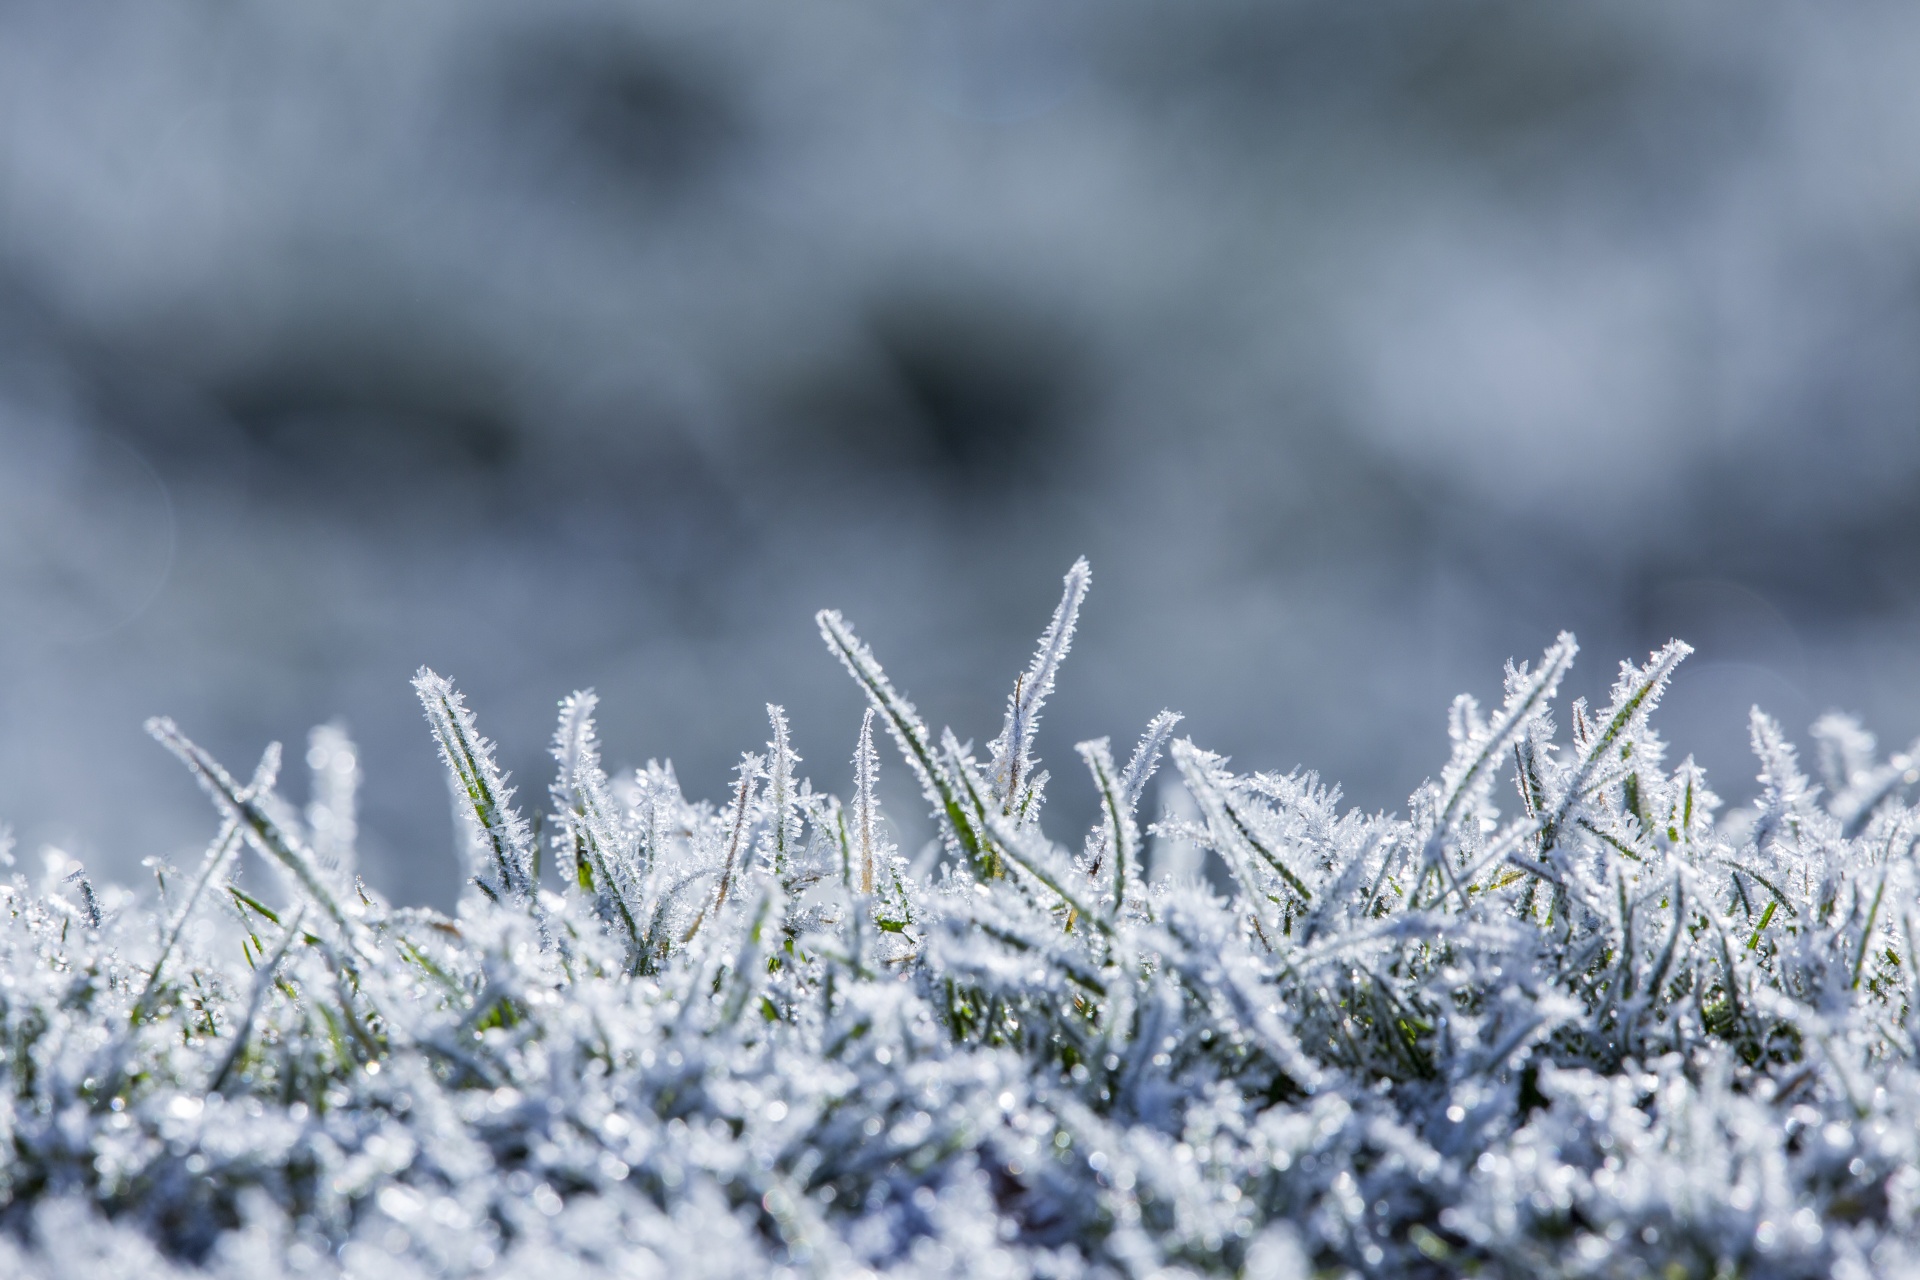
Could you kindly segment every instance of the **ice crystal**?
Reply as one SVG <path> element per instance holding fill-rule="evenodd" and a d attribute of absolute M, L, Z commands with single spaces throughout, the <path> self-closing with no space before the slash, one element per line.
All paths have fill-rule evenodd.
<path fill-rule="evenodd" d="M 1920 1096 L 1913 750 L 1881 763 L 1859 723 L 1830 715 L 1813 729 L 1822 784 L 1811 782 L 1779 726 L 1755 711 L 1760 797 L 1726 817 L 1691 759 L 1670 768 L 1651 717 L 1687 650 L 1676 642 L 1622 671 L 1604 710 L 1573 704 L 1563 738 L 1551 710 L 1577 648 L 1564 634 L 1536 664 L 1510 667 L 1498 711 L 1454 703 L 1451 756 L 1400 817 L 1351 811 L 1313 774 L 1240 773 L 1155 716 L 1123 769 L 1105 737 L 1077 744 L 1099 817 L 1071 846 L 1046 834 L 1036 732 L 1090 579 L 1079 562 L 987 756 L 927 725 L 842 616 L 822 613 L 822 634 L 867 696 L 845 801 L 804 779 L 781 708 L 720 805 L 690 802 L 667 764 L 608 774 L 585 691 L 561 702 L 549 810 L 534 833 L 454 685 L 424 669 L 415 684 L 451 778 L 474 886 L 453 917 L 387 904 L 355 878 L 357 752 L 337 726 L 314 731 L 305 811 L 280 796 L 277 746 L 243 784 L 167 720 L 150 726 L 215 802 L 212 841 L 191 870 L 154 865 L 159 899 L 148 906 L 54 852 L 37 882 L 16 871 L 0 889 L 0 1274 L 30 1278 L 902 1275 L 1860 1276 L 1920 1267 Z M 879 721 L 923 788 L 941 839 L 911 874 L 877 796 Z M 1138 811 L 1163 754 L 1172 760 L 1156 822 Z M 240 872 L 249 845 L 278 879 L 255 885 Z M 1181 850 L 1200 850 L 1222 877 L 1201 879 Z"/>

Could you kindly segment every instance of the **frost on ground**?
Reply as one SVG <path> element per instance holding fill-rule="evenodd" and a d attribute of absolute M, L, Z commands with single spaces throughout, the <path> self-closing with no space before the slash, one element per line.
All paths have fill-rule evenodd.
<path fill-rule="evenodd" d="M 1454 704 L 1451 758 L 1400 819 L 1347 812 L 1312 775 L 1239 774 L 1156 717 L 1130 754 L 1082 742 L 1075 783 L 1040 770 L 1033 740 L 1089 579 L 1081 562 L 985 756 L 923 722 L 840 615 L 820 614 L 821 633 L 873 704 L 854 745 L 852 796 L 816 792 L 800 772 L 781 710 L 718 804 L 688 801 L 667 765 L 610 776 L 599 761 L 590 692 L 562 703 L 547 816 L 528 821 L 454 686 L 424 669 L 415 683 L 467 821 L 471 887 L 455 918 L 385 905 L 354 877 L 353 747 L 334 729 L 312 737 L 313 803 L 301 814 L 277 793 L 277 748 L 241 779 L 162 720 L 150 726 L 208 791 L 220 826 L 199 866 L 160 868 L 153 907 L 65 862 L 2 888 L 0 1274 L 23 1277 L 358 1276 L 1114 1275 L 1859 1276 L 1895 1274 L 1920 1262 L 1920 1021 L 1915 1015 L 1913 760 L 1877 763 L 1869 735 L 1838 716 L 1815 726 L 1822 786 L 1809 782 L 1777 726 L 1754 713 L 1763 795 L 1726 818 L 1691 761 L 1669 767 L 1649 717 L 1686 649 L 1677 642 L 1622 672 L 1605 709 L 1573 704 L 1560 742 L 1549 710 L 1576 649 L 1565 635 L 1534 665 L 1508 669 L 1504 705 Z M 937 873 L 916 877 L 886 840 L 873 786 L 888 736 L 921 786 L 945 842 Z M 1092 785 L 1104 817 L 1067 847 L 1040 826 L 1046 789 Z M 1233 888 L 1146 874 L 1150 839 L 1202 846 Z M 249 893 L 230 878 L 243 845 L 282 873 L 277 893 Z M 1139 804 L 1162 767 L 1187 799 L 1144 827 Z"/>

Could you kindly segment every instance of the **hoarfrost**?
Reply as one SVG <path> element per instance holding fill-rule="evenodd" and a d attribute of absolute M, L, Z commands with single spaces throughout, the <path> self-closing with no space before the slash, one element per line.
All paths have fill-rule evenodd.
<path fill-rule="evenodd" d="M 770 705 L 767 752 L 746 754 L 724 804 L 691 803 L 666 764 L 608 777 L 586 692 L 560 704 L 543 889 L 536 840 L 453 684 L 423 669 L 416 684 L 459 797 L 476 887 L 456 917 L 388 905 L 353 879 L 357 756 L 341 731 L 315 731 L 305 817 L 277 793 L 277 749 L 241 784 L 167 720 L 150 726 L 214 799 L 218 829 L 191 874 L 155 866 L 166 896 L 151 912 L 61 857 L 38 886 L 16 873 L 0 890 L 0 1274 L 24 1277 L 382 1277 L 886 1275 L 1867 1276 L 1920 1266 L 1920 1094 L 1913 752 L 1880 763 L 1859 724 L 1831 716 L 1815 727 L 1824 790 L 1807 779 L 1779 726 L 1754 713 L 1761 798 L 1726 818 L 1691 759 L 1669 769 L 1651 715 L 1686 646 L 1625 666 L 1604 711 L 1574 704 L 1563 740 L 1550 713 L 1576 647 L 1563 635 L 1536 666 L 1511 667 L 1499 711 L 1455 703 L 1450 758 L 1399 817 L 1353 813 L 1313 774 L 1240 774 L 1156 716 L 1123 770 L 1106 738 L 1078 744 L 1101 814 L 1074 851 L 1043 830 L 1032 732 L 1069 643 L 1089 574 L 1079 563 L 984 764 L 950 732 L 929 729 L 839 614 L 821 614 L 823 636 L 868 695 L 846 801 L 801 778 L 784 711 Z M 934 874 L 908 875 L 875 801 L 877 718 L 923 785 L 950 855 Z M 1147 836 L 1217 855 L 1232 878 L 1220 887 L 1147 865 Z M 1145 833 L 1135 810 L 1163 752 L 1173 760 L 1165 818 Z M 234 878 L 243 843 L 284 873 L 272 892 Z"/>

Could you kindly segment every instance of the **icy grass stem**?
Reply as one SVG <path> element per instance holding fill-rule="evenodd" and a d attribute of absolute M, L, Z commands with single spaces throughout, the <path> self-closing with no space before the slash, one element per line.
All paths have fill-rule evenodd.
<path fill-rule="evenodd" d="M 219 832 L 209 847 L 191 887 L 165 928 L 157 954 L 149 970 L 147 980 L 129 1015 L 129 1023 L 137 1025 L 150 1013 L 165 968 L 208 885 L 221 874 L 240 845 L 241 833 L 237 818 L 230 816 L 223 820 Z M 277 742 L 265 751 L 245 791 L 249 799 L 262 794 L 271 787 L 278 770 L 280 754 Z"/>
<path fill-rule="evenodd" d="M 292 945 L 299 939 L 308 908 L 303 904 L 283 926 L 282 935 L 272 954 L 257 968 L 246 1009 L 234 1032 L 230 1048 L 204 1087 L 204 1093 L 218 1094 L 241 1059 L 268 993 L 278 980 L 280 969 Z"/>
<path fill-rule="evenodd" d="M 1138 830 L 1133 818 L 1125 784 L 1116 778 L 1108 739 L 1098 739 L 1077 744 L 1076 749 L 1088 766 L 1102 803 L 1105 827 L 1101 848 L 1112 856 L 1112 904 L 1117 914 L 1140 896 L 1133 890 L 1138 843 Z M 1098 856 L 1092 865 L 1096 875 L 1100 869 Z"/>
<path fill-rule="evenodd" d="M 856 838 L 859 893 L 870 896 L 874 890 L 875 833 L 874 828 L 875 803 L 874 788 L 877 777 L 878 761 L 872 738 L 873 707 L 868 707 L 863 716 L 860 734 L 853 760 L 855 773 L 854 828 Z"/>
<path fill-rule="evenodd" d="M 991 752 L 995 771 L 997 798 L 1003 818 L 1023 814 L 1027 807 L 1022 794 L 1022 785 L 1033 786 L 1031 747 L 1041 710 L 1054 687 L 1058 669 L 1069 651 L 1078 616 L 1090 584 L 1091 569 L 1084 557 L 1076 561 L 1064 579 L 1063 595 L 1040 641 L 1030 667 L 1018 678 L 1009 701 L 1004 727 Z"/>
<path fill-rule="evenodd" d="M 477 839 L 489 855 L 493 880 L 487 880 L 487 868 L 474 868 L 474 882 L 495 899 L 509 895 L 528 902 L 533 892 L 531 835 L 523 818 L 511 804 L 513 792 L 493 760 L 492 745 L 478 734 L 474 718 L 450 682 L 423 666 L 413 682 L 444 760 L 465 797 Z"/>
<path fill-rule="evenodd" d="M 216 761 L 178 731 L 171 719 L 157 718 L 148 722 L 148 731 L 187 765 L 226 813 L 235 820 L 250 841 L 291 873 L 293 878 L 336 927 L 349 947 L 357 946 L 357 923 L 320 877 L 310 855 L 294 834 L 285 830 L 268 815 L 256 797 L 250 796 Z"/>
<path fill-rule="evenodd" d="M 1000 873 L 990 854 L 984 850 L 977 827 L 962 808 L 959 788 L 937 756 L 929 731 L 912 704 L 899 695 L 870 651 L 836 610 L 822 610 L 815 618 L 831 651 L 839 658 L 885 720 L 907 762 L 920 780 L 937 816 L 944 817 L 951 836 L 980 873 L 991 879 Z"/>

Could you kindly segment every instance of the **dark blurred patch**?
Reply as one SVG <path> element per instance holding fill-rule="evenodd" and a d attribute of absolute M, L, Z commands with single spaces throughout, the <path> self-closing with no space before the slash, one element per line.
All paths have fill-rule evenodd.
<path fill-rule="evenodd" d="M 1151 61 L 1130 67 L 1128 74 L 1191 103 L 1210 103 L 1235 119 L 1211 121 L 1210 141 L 1258 141 L 1265 133 L 1248 126 L 1277 115 L 1296 115 L 1317 128 L 1350 111 L 1416 122 L 1435 133 L 1484 145 L 1488 140 L 1539 129 L 1617 102 L 1645 81 L 1647 58 L 1629 14 L 1614 22 L 1602 11 L 1546 9 L 1509 0 L 1474 0 L 1437 4 L 1422 0 L 1384 0 L 1367 6 L 1320 0 L 1253 2 L 1201 11 L 1173 10 L 1162 16 Z"/>
<path fill-rule="evenodd" d="M 1591 11 L 1579 16 L 1506 0 L 1449 7 L 1431 12 L 1413 28 L 1400 85 L 1406 103 L 1427 125 L 1478 145 L 1567 124 L 1618 108 L 1644 87 L 1653 69 L 1631 23 L 1608 21 L 1603 14 Z"/>
<path fill-rule="evenodd" d="M 1504 199 L 1562 195 L 1588 210 L 1646 209 L 1658 218 L 1701 189 L 1705 177 L 1744 153 L 1763 135 L 1768 115 L 1764 82 L 1732 58 L 1714 62 L 1639 8 L 1543 7 L 1512 0 L 1386 0 L 1362 6 L 1329 0 L 1276 1 L 1197 11 L 1169 10 L 1156 18 L 1151 58 L 1121 59 L 1118 70 L 1130 91 L 1157 102 L 1162 118 L 1182 123 L 1200 155 L 1230 145 L 1268 164 L 1276 154 L 1322 167 L 1326 179 L 1364 178 L 1378 172 L 1356 158 L 1388 142 L 1456 170 L 1464 161 L 1504 185 Z"/>
<path fill-rule="evenodd" d="M 1249 454 L 1233 472 L 1259 480 L 1238 492 L 1235 547 L 1248 575 L 1287 577 L 1364 555 L 1394 557 L 1417 566 L 1447 535 L 1440 497 L 1373 450 L 1363 434 L 1350 430 L 1337 415 L 1308 404 L 1280 404 L 1270 411 L 1267 430 L 1242 444 Z M 1192 442 L 1182 442 L 1182 451 L 1191 453 Z"/>
<path fill-rule="evenodd" d="M 1069 397 L 1071 359 L 1065 336 L 1028 316 L 972 307 L 922 303 L 883 308 L 874 320 L 874 338 L 891 367 L 936 466 L 966 476 L 1003 473 L 1022 463 L 1039 462 L 1053 442 Z"/>
<path fill-rule="evenodd" d="M 211 398 L 262 456 L 285 469 L 299 486 L 351 490 L 400 483 L 442 471 L 498 472 L 511 466 L 521 447 L 511 408 L 484 362 L 475 355 L 431 351 L 416 337 L 383 332 L 350 338 L 339 335 L 311 335 L 281 344 L 211 388 Z"/>
<path fill-rule="evenodd" d="M 1066 325 L 1016 302 L 952 295 L 917 295 L 892 300 L 873 309 L 861 348 L 834 364 L 805 374 L 789 400 L 813 439 L 866 465 L 917 470 L 937 482 L 973 490 L 983 481 L 1019 485 L 1023 479 L 1042 478 L 1064 450 L 1082 403 L 1080 342 Z"/>
<path fill-rule="evenodd" d="M 1636 617 L 1633 632 L 1644 647 L 1651 648 L 1675 637 L 1692 643 L 1703 664 L 1707 662 L 1738 662 L 1776 667 L 1794 679 L 1805 678 L 1805 652 L 1797 630 L 1776 605 L 1750 586 L 1729 580 L 1693 578 L 1653 582 L 1640 591 L 1630 605 Z"/>
<path fill-rule="evenodd" d="M 1374 7 L 1334 3 L 1287 3 L 1283 0 L 1252 0 L 1238 5 L 1218 5 L 1207 12 L 1169 5 L 1152 12 L 1148 37 L 1114 51 L 1117 70 L 1133 92 L 1141 94 L 1162 111 L 1172 106 L 1206 108 L 1207 137 L 1216 143 L 1244 143 L 1264 134 L 1257 125 L 1277 112 L 1302 109 L 1322 118 L 1367 97 L 1388 29 L 1374 14 Z"/>
<path fill-rule="evenodd" d="M 1912 552 L 1920 543 L 1920 478 L 1909 476 L 1903 485 L 1815 511 L 1787 509 L 1779 499 L 1796 481 L 1786 459 L 1756 458 L 1744 452 L 1722 467 L 1701 468 L 1699 496 L 1683 535 L 1670 541 L 1656 558 L 1665 571 L 1730 577 L 1754 584 L 1791 616 L 1806 624 L 1830 626 L 1845 620 L 1910 613 L 1920 602 L 1920 571 Z M 1801 475 L 1819 475 L 1818 464 L 1801 462 Z"/>
<path fill-rule="evenodd" d="M 1491 166 L 1492 175 L 1523 190 L 1539 185 L 1577 201 L 1588 212 L 1638 209 L 1655 218 L 1655 231 L 1665 233 L 1675 205 L 1709 188 L 1708 179 L 1747 153 L 1764 135 L 1769 115 L 1764 87 L 1751 72 L 1682 45 L 1632 7 L 1549 9 L 1512 0 L 1480 0 L 1424 10 L 1403 32 L 1393 87 L 1382 103 L 1399 129 L 1455 154 Z"/>
<path fill-rule="evenodd" d="M 622 24 L 591 22 L 509 32 L 475 75 L 476 91 L 490 99 L 498 134 L 547 178 L 583 180 L 632 195 L 654 197 L 676 194 L 693 186 L 745 136 L 744 122 L 727 92 L 725 72 L 692 49 L 666 47 Z"/>

